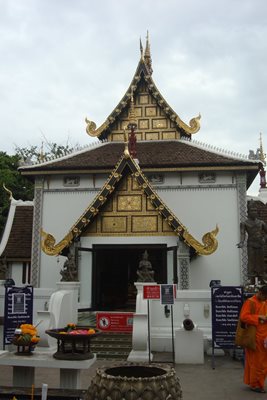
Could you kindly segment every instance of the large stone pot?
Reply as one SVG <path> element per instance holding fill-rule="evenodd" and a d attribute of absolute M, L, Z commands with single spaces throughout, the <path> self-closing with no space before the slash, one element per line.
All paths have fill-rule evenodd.
<path fill-rule="evenodd" d="M 182 392 L 178 378 L 174 369 L 169 366 L 158 364 L 125 363 L 108 367 L 102 367 L 97 369 L 96 374 L 93 378 L 87 392 L 85 400 L 140 400 L 177 400 L 182 399 Z"/>

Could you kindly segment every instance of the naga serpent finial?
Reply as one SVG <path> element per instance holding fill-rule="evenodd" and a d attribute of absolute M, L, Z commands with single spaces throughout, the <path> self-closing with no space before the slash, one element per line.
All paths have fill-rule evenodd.
<path fill-rule="evenodd" d="M 3 187 L 6 192 L 9 193 L 9 200 L 11 201 L 13 199 L 13 195 L 11 190 L 8 189 L 5 185 L 5 183 L 3 183 Z"/>

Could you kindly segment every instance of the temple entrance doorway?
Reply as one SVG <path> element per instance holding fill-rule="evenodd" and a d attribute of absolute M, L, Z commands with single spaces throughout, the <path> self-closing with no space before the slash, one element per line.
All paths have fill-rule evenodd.
<path fill-rule="evenodd" d="M 143 253 L 147 250 L 149 260 L 155 273 L 155 281 L 158 283 L 165 283 L 167 278 L 167 245 L 152 245 L 150 244 L 139 245 L 93 245 L 93 280 L 92 293 L 93 307 L 95 310 L 126 311 L 135 311 L 136 288 L 134 284 L 137 280 L 136 272 Z"/>

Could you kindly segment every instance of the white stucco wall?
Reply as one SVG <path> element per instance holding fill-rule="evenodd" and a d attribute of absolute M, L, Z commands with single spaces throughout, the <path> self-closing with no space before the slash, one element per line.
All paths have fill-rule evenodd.
<path fill-rule="evenodd" d="M 62 240 L 67 233 L 91 202 L 96 195 L 97 191 L 64 190 L 66 191 L 44 190 L 42 217 L 43 224 L 42 229 L 46 232 L 52 234 L 55 238 L 57 243 Z M 60 272 L 67 257 L 61 257 L 49 256 L 42 252 L 41 253 L 40 287 L 52 287 L 56 288 L 56 283 L 61 279 Z"/>
<path fill-rule="evenodd" d="M 219 232 L 217 238 L 219 244 L 216 252 L 208 256 L 199 256 L 192 261 L 190 269 L 191 289 L 206 289 L 211 279 L 220 279 L 223 285 L 236 285 L 240 283 L 240 252 L 236 245 L 239 241 L 239 227 L 238 204 L 237 192 L 234 187 L 228 188 L 210 189 L 206 188 L 200 189 L 183 189 L 178 191 L 164 190 L 158 190 L 158 193 L 162 199 L 186 227 L 190 233 L 195 238 L 202 243 L 202 236 L 206 233 L 214 230 L 217 224 L 219 228 Z"/>
<path fill-rule="evenodd" d="M 196 239 L 201 242 L 204 234 L 213 230 L 218 223 L 219 231 L 217 237 L 219 244 L 217 251 L 209 256 L 198 256 L 191 262 L 190 271 L 190 289 L 207 290 L 211 279 L 220 279 L 223 285 L 240 285 L 240 252 L 235 245 L 239 242 L 239 221 L 238 198 L 234 175 L 230 172 L 220 173 L 216 172 L 216 183 L 200 185 L 198 173 L 187 173 L 169 172 L 164 175 L 163 184 L 156 185 L 156 191 L 168 207 Z M 101 175 L 93 178 L 89 175 L 81 177 L 80 188 L 64 188 L 62 178 L 50 177 L 49 186 L 45 185 L 42 217 L 44 230 L 52 234 L 55 238 L 57 243 L 62 239 L 92 201 L 97 194 L 96 188 L 101 186 L 107 180 L 107 175 Z M 81 246 L 90 247 L 94 244 L 146 244 L 158 243 L 173 246 L 177 244 L 177 237 L 172 237 L 144 236 L 146 237 L 81 237 Z M 61 279 L 60 272 L 66 259 L 65 257 L 48 256 L 42 252 L 41 257 L 40 287 L 56 287 L 56 283 Z M 90 306 L 91 288 L 91 254 L 87 252 L 82 252 L 79 259 L 81 288 L 80 289 L 80 303 L 84 306 Z M 172 282 L 172 255 L 168 253 L 168 281 Z M 86 185 L 94 188 L 86 190 Z"/>

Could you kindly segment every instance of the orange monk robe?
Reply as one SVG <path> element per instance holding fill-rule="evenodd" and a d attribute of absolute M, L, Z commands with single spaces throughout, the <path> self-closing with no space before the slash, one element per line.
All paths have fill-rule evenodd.
<path fill-rule="evenodd" d="M 244 383 L 254 388 L 264 388 L 264 384 L 267 373 L 267 349 L 264 348 L 264 339 L 267 338 L 267 323 L 260 323 L 258 316 L 261 315 L 267 315 L 267 302 L 258 300 L 255 294 L 253 297 L 249 299 L 243 304 L 240 315 L 241 321 L 251 325 L 256 325 L 256 350 L 254 351 L 250 349 L 245 349 L 245 360 L 244 379 Z M 254 314 L 251 314 L 251 301 L 255 302 L 254 303 L 255 308 Z"/>

